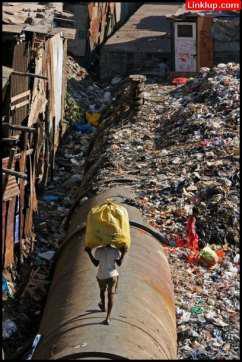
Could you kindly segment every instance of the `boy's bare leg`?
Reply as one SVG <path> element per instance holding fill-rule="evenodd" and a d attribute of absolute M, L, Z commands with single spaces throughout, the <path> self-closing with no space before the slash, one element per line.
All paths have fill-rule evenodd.
<path fill-rule="evenodd" d="M 105 290 L 100 290 L 100 300 L 101 300 L 98 304 L 98 305 L 103 312 L 105 311 Z"/>
<path fill-rule="evenodd" d="M 106 324 L 110 324 L 111 322 L 110 317 L 113 306 L 114 300 L 114 293 L 113 295 L 112 291 L 108 291 L 108 305 L 107 316 L 105 322 Z"/>

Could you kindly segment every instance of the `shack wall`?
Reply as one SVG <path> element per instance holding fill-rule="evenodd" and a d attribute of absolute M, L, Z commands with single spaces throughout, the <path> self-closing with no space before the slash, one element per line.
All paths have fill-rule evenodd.
<path fill-rule="evenodd" d="M 240 62 L 240 21 L 239 17 L 235 17 L 237 18 L 214 19 L 212 27 L 211 32 L 213 38 L 214 46 L 214 64 L 232 62 Z"/>

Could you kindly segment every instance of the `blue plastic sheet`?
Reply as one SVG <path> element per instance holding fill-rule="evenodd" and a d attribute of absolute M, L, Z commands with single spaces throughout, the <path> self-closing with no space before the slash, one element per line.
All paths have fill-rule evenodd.
<path fill-rule="evenodd" d="M 42 197 L 42 200 L 45 201 L 49 202 L 58 201 L 63 199 L 63 196 L 59 195 L 46 195 Z"/>
<path fill-rule="evenodd" d="M 89 134 L 95 131 L 95 127 L 94 127 L 89 124 L 84 124 L 81 122 L 73 124 L 72 129 L 82 134 Z"/>
<path fill-rule="evenodd" d="M 13 297 L 13 293 L 6 279 L 2 276 L 2 293 L 4 297 L 9 297 L 7 296 Z"/>

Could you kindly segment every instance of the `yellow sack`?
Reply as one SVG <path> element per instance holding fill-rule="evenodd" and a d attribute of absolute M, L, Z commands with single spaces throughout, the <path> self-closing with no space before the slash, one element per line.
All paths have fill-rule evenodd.
<path fill-rule="evenodd" d="M 109 199 L 103 203 L 91 209 L 88 214 L 87 219 L 85 242 L 86 247 L 94 248 L 98 246 L 102 246 L 106 245 L 111 244 L 119 248 L 125 246 L 129 248 L 131 243 L 129 221 L 128 213 L 126 209 L 122 206 L 115 203 Z"/>
<path fill-rule="evenodd" d="M 101 114 L 100 112 L 86 112 L 86 120 L 92 125 L 97 127 L 98 126 L 100 122 Z"/>

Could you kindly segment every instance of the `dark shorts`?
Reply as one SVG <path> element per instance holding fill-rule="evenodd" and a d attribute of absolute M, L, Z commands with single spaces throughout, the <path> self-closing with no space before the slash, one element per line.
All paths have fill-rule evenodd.
<path fill-rule="evenodd" d="M 108 292 L 114 294 L 115 294 L 116 290 L 117 282 L 118 282 L 118 278 L 117 276 L 106 279 L 99 279 L 97 278 L 98 283 L 101 291 L 106 291 L 107 288 L 108 290 Z"/>

